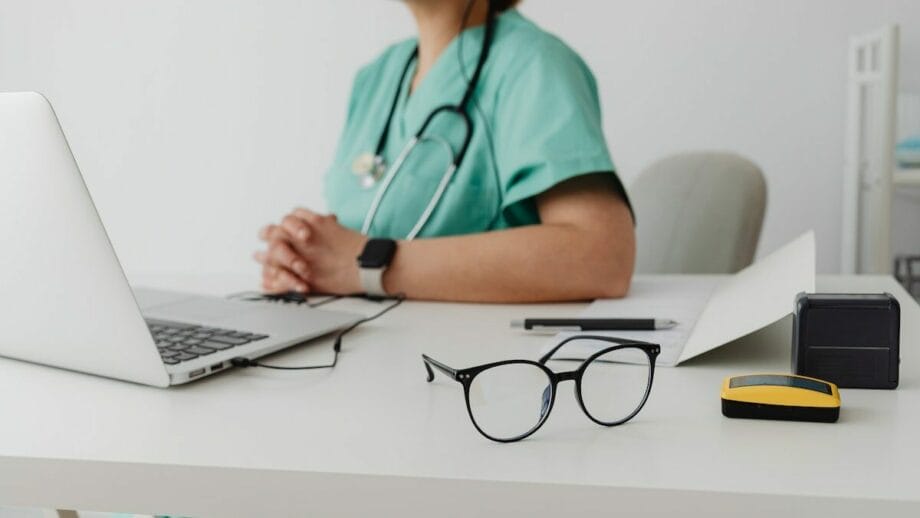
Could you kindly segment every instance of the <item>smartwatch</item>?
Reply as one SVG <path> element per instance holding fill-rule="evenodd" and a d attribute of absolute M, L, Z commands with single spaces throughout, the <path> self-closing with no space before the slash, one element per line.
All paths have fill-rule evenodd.
<path fill-rule="evenodd" d="M 368 240 L 361 254 L 357 259 L 359 269 L 360 281 L 362 288 L 366 294 L 374 296 L 387 296 L 383 284 L 383 275 L 395 255 L 396 249 L 396 240 L 373 238 Z"/>

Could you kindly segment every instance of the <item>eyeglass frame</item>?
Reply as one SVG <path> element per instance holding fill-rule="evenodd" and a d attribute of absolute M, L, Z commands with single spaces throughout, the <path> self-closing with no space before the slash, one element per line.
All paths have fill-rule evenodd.
<path fill-rule="evenodd" d="M 555 403 L 558 384 L 563 381 L 574 381 L 576 385 L 575 390 L 576 399 L 584 414 L 592 421 L 602 426 L 611 427 L 620 425 L 629 421 L 640 412 L 648 400 L 653 383 L 656 360 L 661 350 L 661 346 L 654 343 L 603 336 L 589 335 L 577 335 L 566 338 L 536 361 L 521 359 L 513 359 L 489 363 L 463 369 L 455 369 L 424 354 L 422 358 L 427 372 L 427 382 L 433 382 L 435 375 L 432 366 L 463 386 L 465 401 L 469 416 L 474 426 L 481 435 L 495 442 L 506 443 L 519 441 L 528 437 L 541 428 L 550 415 Z M 496 438 L 485 432 L 476 421 L 470 403 L 469 393 L 473 381 L 478 374 L 496 367 L 515 364 L 534 365 L 546 373 L 550 381 L 552 395 L 549 406 L 537 424 L 524 434 L 509 438 Z M 629 348 L 644 351 L 649 360 L 649 374 L 645 392 L 641 401 L 633 412 L 624 418 L 613 422 L 604 422 L 591 415 L 584 403 L 581 390 L 582 377 L 588 365 L 599 357 L 614 351 Z M 558 350 L 566 344 L 576 340 L 596 340 L 618 344 L 596 352 L 583 361 L 576 370 L 562 372 L 555 372 L 545 365 Z"/>

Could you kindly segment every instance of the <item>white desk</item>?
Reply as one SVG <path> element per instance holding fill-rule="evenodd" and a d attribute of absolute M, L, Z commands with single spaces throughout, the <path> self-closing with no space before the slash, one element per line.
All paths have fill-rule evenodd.
<path fill-rule="evenodd" d="M 420 356 L 423 351 L 458 368 L 509 357 L 534 357 L 546 339 L 510 331 L 509 320 L 535 314 L 575 315 L 584 305 L 514 306 L 410 303 L 349 336 L 335 371 L 289 373 L 255 369 L 232 371 L 175 389 L 157 389 L 0 359 L 0 505 L 174 513 L 196 516 L 271 516 L 344 515 L 445 516 L 513 515 L 542 516 L 634 514 L 746 516 L 917 516 L 920 511 L 920 309 L 890 277 L 821 277 L 818 284 L 821 291 L 891 291 L 902 304 L 901 388 L 895 391 L 842 390 L 843 408 L 839 424 L 729 420 L 720 415 L 719 390 L 723 376 L 758 371 L 789 371 L 789 319 L 679 367 L 659 369 L 648 405 L 632 422 L 612 430 L 595 425 L 582 414 L 568 388 L 560 394 L 549 422 L 529 440 L 507 446 L 487 441 L 474 430 L 466 413 L 460 385 L 447 379 L 427 385 Z M 202 288 L 218 293 L 233 291 L 246 279 L 204 279 L 196 284 L 178 278 L 145 280 L 164 287 Z M 329 340 L 278 355 L 274 362 L 304 363 L 328 358 Z M 368 308 L 368 302 L 345 301 L 339 305 Z"/>

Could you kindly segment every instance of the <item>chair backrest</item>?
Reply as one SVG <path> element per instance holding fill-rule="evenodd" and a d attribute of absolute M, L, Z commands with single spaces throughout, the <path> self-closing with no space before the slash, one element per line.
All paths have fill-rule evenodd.
<path fill-rule="evenodd" d="M 750 161 L 735 154 L 718 152 L 688 152 L 674 155 L 655 162 L 642 173 L 629 189 L 637 220 L 637 272 L 649 274 L 714 274 L 733 273 L 751 264 L 757 247 L 765 210 L 767 193 L 766 184 L 760 169 Z"/>

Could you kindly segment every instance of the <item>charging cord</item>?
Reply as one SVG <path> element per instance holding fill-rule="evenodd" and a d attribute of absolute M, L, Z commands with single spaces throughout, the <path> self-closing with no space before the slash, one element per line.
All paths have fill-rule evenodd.
<path fill-rule="evenodd" d="M 375 320 L 397 307 L 405 300 L 405 296 L 401 294 L 390 297 L 380 297 L 363 294 L 354 296 L 377 302 L 388 300 L 393 301 L 378 312 L 357 321 L 337 332 L 334 338 L 333 348 L 334 354 L 332 362 L 328 364 L 304 366 L 285 366 L 266 364 L 253 359 L 238 357 L 229 360 L 233 366 L 242 368 L 255 367 L 260 367 L 277 370 L 308 370 L 332 368 L 336 366 L 339 353 L 342 347 L 342 341 L 344 336 L 362 324 Z M 310 304 L 306 297 L 300 294 L 283 294 L 281 295 L 261 295 L 257 298 L 248 298 L 244 300 L 280 300 L 288 303 L 305 304 L 312 308 L 343 298 L 343 296 L 331 296 L 319 302 Z M 295 299 L 300 296 L 300 301 Z"/>

